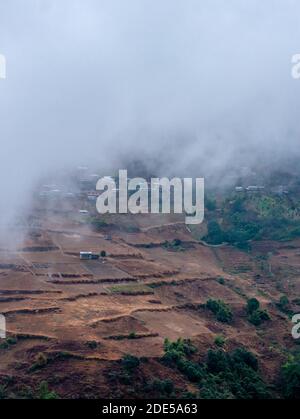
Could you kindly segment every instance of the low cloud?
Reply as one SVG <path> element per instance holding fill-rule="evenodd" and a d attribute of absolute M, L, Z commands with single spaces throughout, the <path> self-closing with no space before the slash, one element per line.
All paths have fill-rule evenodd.
<path fill-rule="evenodd" d="M 140 159 L 163 172 L 169 171 L 178 176 L 182 173 L 219 176 L 229 168 L 260 162 L 267 165 L 280 165 L 299 155 L 299 127 L 300 83 L 291 77 L 291 57 L 300 51 L 299 0 L 238 1 L 199 0 L 64 0 L 7 0 L 0 3 L 0 51 L 7 59 L 7 79 L 0 81 L 0 127 L 1 149 L 0 181 L 1 199 L 0 210 L 2 222 L 19 213 L 29 200 L 31 188 L 39 177 L 48 172 L 91 162 L 108 171 L 132 159 Z"/>

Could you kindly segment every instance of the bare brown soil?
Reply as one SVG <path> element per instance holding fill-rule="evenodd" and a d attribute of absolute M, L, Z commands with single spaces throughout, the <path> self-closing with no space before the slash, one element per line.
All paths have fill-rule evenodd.
<path fill-rule="evenodd" d="M 0 312 L 6 315 L 8 335 L 18 337 L 17 342 L 8 348 L 0 350 L 0 381 L 7 376 L 17 378 L 19 384 L 35 387 L 44 379 L 62 397 L 96 396 L 116 397 L 121 394 L 129 396 L 125 386 L 115 382 L 108 373 L 118 369 L 120 359 L 127 353 L 150 359 L 142 367 L 144 376 L 173 379 L 176 385 L 191 391 L 193 386 L 180 375 L 157 363 L 157 358 L 163 354 L 163 339 L 191 338 L 203 356 L 214 343 L 216 336 L 223 335 L 226 339 L 227 348 L 245 346 L 256 354 L 266 377 L 274 383 L 287 350 L 296 345 L 291 336 L 291 322 L 287 315 L 279 311 L 275 304 L 283 293 L 292 301 L 300 294 L 300 242 L 285 244 L 274 243 L 254 243 L 253 251 L 249 254 L 230 247 L 210 248 L 196 242 L 181 221 L 161 218 L 143 221 L 137 216 L 138 231 L 131 233 L 105 227 L 104 231 L 95 232 L 63 215 L 41 217 L 39 229 L 30 232 L 18 249 L 0 251 Z M 233 323 L 229 325 L 219 323 L 211 313 L 198 307 L 210 298 L 221 299 L 231 305 L 234 315 Z M 271 320 L 257 328 L 247 321 L 245 309 L 246 299 L 255 296 L 271 314 Z M 81 261 L 78 254 L 81 250 L 97 252 L 105 251 L 107 256 L 97 261 Z M 42 369 L 30 370 L 38 353 L 44 353 L 49 361 Z M 178 239 L 189 245 L 177 251 L 165 248 L 162 243 Z M 260 256 L 271 253 L 270 259 L 263 263 Z M 97 342 L 96 346 L 88 346 L 88 342 Z M 223 284 L 218 281 L 223 277 Z"/>

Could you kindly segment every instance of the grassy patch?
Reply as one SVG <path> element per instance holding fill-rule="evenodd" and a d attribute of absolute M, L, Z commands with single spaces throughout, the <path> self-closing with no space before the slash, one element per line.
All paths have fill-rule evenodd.
<path fill-rule="evenodd" d="M 152 289 L 148 286 L 143 284 L 128 284 L 126 285 L 115 285 L 108 288 L 109 291 L 114 294 L 139 295 L 137 294 L 152 294 L 154 293 Z"/>

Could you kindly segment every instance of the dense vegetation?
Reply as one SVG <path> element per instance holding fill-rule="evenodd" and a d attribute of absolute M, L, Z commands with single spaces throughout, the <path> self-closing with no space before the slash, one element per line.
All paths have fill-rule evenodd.
<path fill-rule="evenodd" d="M 294 355 L 296 356 L 291 356 L 289 360 L 283 365 L 282 370 L 282 391 L 285 398 L 290 399 L 300 399 L 300 354 Z"/>
<path fill-rule="evenodd" d="M 217 245 L 221 244 L 225 242 L 243 248 L 247 248 L 252 240 L 270 239 L 273 240 L 291 240 L 300 237 L 300 223 L 299 202 L 292 199 L 289 195 L 284 196 L 259 192 L 260 193 L 244 193 L 236 194 L 220 203 L 218 208 L 216 202 L 208 198 L 206 205 L 208 221 L 207 226 L 207 234 L 201 238 L 210 244 Z"/>
<path fill-rule="evenodd" d="M 189 339 L 180 339 L 176 341 L 164 340 L 164 354 L 160 361 L 162 365 L 185 378 L 197 391 L 192 393 L 183 388 L 178 388 L 171 378 L 165 379 L 141 376 L 143 365 L 150 361 L 146 358 L 138 358 L 131 355 L 126 355 L 121 362 L 121 370 L 118 374 L 114 373 L 110 376 L 118 380 L 124 385 L 129 386 L 131 396 L 162 398 L 175 398 L 226 399 L 264 399 L 277 398 L 300 399 L 300 355 L 291 356 L 282 367 L 277 385 L 270 385 L 264 381 L 257 358 L 253 353 L 242 347 L 227 352 L 225 347 L 226 341 L 224 337 L 218 335 L 215 340 L 216 349 L 209 349 L 205 357 L 199 357 L 197 349 Z M 253 306 L 253 310 L 260 309 Z M 165 374 L 169 375 L 166 370 Z"/>
<path fill-rule="evenodd" d="M 215 340 L 215 346 L 203 356 L 199 354 L 197 349 L 190 340 L 180 339 L 176 341 L 164 340 L 164 354 L 161 359 L 151 360 L 145 357 L 140 358 L 127 354 L 119 361 L 113 362 L 104 374 L 113 398 L 133 397 L 152 398 L 171 398 L 230 399 L 262 399 L 277 398 L 300 399 L 300 354 L 290 355 L 283 365 L 276 385 L 271 386 L 263 380 L 258 359 L 252 352 L 242 347 L 227 351 L 227 340 L 222 336 L 218 335 Z M 53 399 L 61 397 L 55 389 L 55 384 L 61 381 L 54 375 L 50 382 L 43 380 L 32 387 L 26 384 L 22 384 L 13 377 L 1 377 L 0 386 L 0 399 L 9 398 L 40 399 Z M 48 358 L 38 353 L 35 362 L 35 367 L 31 369 L 30 376 L 52 365 Z M 83 387 L 80 391 L 80 398 L 96 398 L 101 397 L 101 389 L 96 386 L 92 388 Z M 248 309 L 253 312 L 260 309 L 255 299 L 248 301 Z M 66 353 L 61 353 L 58 357 L 62 360 L 68 360 L 73 359 Z M 188 390 L 192 385 L 194 389 L 192 393 Z M 93 341 L 87 343 L 94 347 Z"/>
<path fill-rule="evenodd" d="M 229 323 L 232 321 L 233 315 L 230 306 L 223 301 L 221 300 L 217 300 L 209 299 L 206 304 L 206 308 L 215 314 L 217 320 L 224 323 Z"/>
<path fill-rule="evenodd" d="M 266 321 L 270 320 L 270 316 L 266 310 L 261 310 L 259 301 L 255 298 L 253 298 L 248 300 L 247 305 L 248 321 L 254 325 L 257 326 L 261 325 L 264 321 Z"/>
<path fill-rule="evenodd" d="M 162 360 L 168 366 L 177 368 L 183 374 L 192 382 L 197 383 L 199 387 L 199 397 L 211 399 L 262 399 L 271 397 L 271 393 L 267 385 L 260 376 L 257 359 L 252 353 L 242 348 L 239 348 L 229 353 L 219 350 L 209 350 L 207 354 L 205 362 L 201 362 L 192 358 L 196 351 L 191 342 L 180 339 L 174 342 L 165 341 L 165 354 Z"/>

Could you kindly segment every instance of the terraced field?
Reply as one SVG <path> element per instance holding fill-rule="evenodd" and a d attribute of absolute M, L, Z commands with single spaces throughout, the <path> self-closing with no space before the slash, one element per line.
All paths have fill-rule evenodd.
<path fill-rule="evenodd" d="M 225 336 L 228 349 L 243 345 L 256 354 L 269 382 L 275 381 L 286 351 L 292 349 L 296 343 L 291 336 L 291 321 L 287 315 L 278 310 L 276 304 L 283 293 L 292 301 L 299 290 L 299 243 L 295 242 L 287 248 L 283 246 L 257 246 L 251 255 L 228 246 L 220 248 L 205 246 L 194 239 L 184 224 L 179 221 L 173 224 L 162 218 L 152 226 L 139 226 L 137 231 L 130 233 L 112 228 L 108 235 L 107 228 L 96 232 L 61 215 L 54 220 L 41 216 L 39 227 L 28 231 L 24 240 L 16 249 L 2 249 L 0 253 L 0 312 L 6 316 L 8 335 L 14 339 L 13 344 L 0 346 L 0 381 L 17 378 L 19 385 L 34 388 L 45 379 L 61 397 L 74 397 L 83 393 L 115 396 L 120 389 L 119 383 L 112 386 L 104 373 L 127 354 L 145 358 L 154 363 L 163 353 L 163 343 L 166 338 L 173 340 L 180 338 L 191 339 L 202 354 L 215 345 L 216 336 Z M 256 297 L 270 314 L 271 320 L 258 328 L 247 321 L 246 302 L 249 297 Z M 209 298 L 221 299 L 232 307 L 233 321 L 229 324 L 221 323 L 204 307 Z M 95 261 L 81 261 L 78 254 L 82 250 L 97 252 L 106 251 L 106 256 Z M 179 375 L 173 377 L 177 384 L 189 390 L 190 384 Z M 259 255 L 268 255 L 270 269 L 263 268 Z M 44 365 L 33 367 L 43 355 L 47 361 Z M 164 244 L 180 239 L 180 248 Z M 159 366 L 159 375 L 168 378 L 163 366 Z"/>

